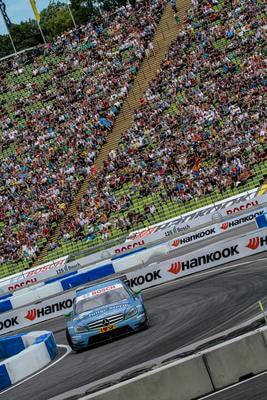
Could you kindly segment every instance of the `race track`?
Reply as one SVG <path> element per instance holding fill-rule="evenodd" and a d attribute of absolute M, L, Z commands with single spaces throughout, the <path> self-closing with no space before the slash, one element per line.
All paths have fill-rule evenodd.
<path fill-rule="evenodd" d="M 267 259 L 262 259 L 267 256 L 263 253 L 231 264 L 236 266 L 232 268 L 224 266 L 180 280 L 144 291 L 144 298 L 151 321 L 151 327 L 147 330 L 97 347 L 78 354 L 72 353 L 55 365 L 24 383 L 0 395 L 1 400 L 47 400 L 66 392 L 90 383 L 161 356 L 236 325 L 260 313 L 256 303 L 260 299 L 266 298 L 267 292 L 267 280 L 266 267 Z M 63 317 L 59 319 L 37 325 L 36 329 L 53 330 L 58 344 L 66 344 L 65 333 L 66 322 Z M 222 397 L 227 396 L 226 392 L 209 398 L 217 400 L 228 399 L 239 400 L 266 400 L 266 395 L 262 397 L 244 396 L 236 397 L 233 391 L 233 397 Z M 75 399 L 73 391 L 66 396 L 56 397 L 63 399 Z"/>

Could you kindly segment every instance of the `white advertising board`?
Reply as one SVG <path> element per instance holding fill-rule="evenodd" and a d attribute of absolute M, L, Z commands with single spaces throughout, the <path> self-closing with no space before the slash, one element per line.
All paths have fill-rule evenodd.
<path fill-rule="evenodd" d="M 241 227 L 250 223 L 255 220 L 257 216 L 264 214 L 267 209 L 263 208 L 256 211 L 252 211 L 244 215 L 229 219 L 221 223 L 212 225 L 195 231 L 182 236 L 180 236 L 169 241 L 168 243 L 170 250 L 175 250 L 184 246 L 186 246 L 208 238 L 213 237 L 236 228 Z"/>
<path fill-rule="evenodd" d="M 211 206 L 206 206 L 195 211 L 187 213 L 181 216 L 155 225 L 148 228 L 131 233 L 125 243 L 104 250 L 81 258 L 78 261 L 81 266 L 87 266 L 90 264 L 119 255 L 131 250 L 137 249 L 146 245 L 176 234 L 181 234 L 186 231 L 208 223 L 213 224 L 217 212 L 222 218 L 226 216 L 249 208 L 263 203 L 267 201 L 267 196 L 263 199 L 262 197 L 254 199 L 253 199 L 256 189 L 219 202 Z M 69 264 L 71 265 L 75 263 L 74 262 Z"/>
<path fill-rule="evenodd" d="M 214 204 L 183 215 L 150 227 L 140 231 L 134 232 L 129 235 L 129 240 L 144 240 L 146 244 L 157 240 L 165 238 L 171 235 L 182 233 L 182 232 L 210 222 L 211 223 L 215 222 L 213 218 L 220 217 L 222 218 L 259 205 L 267 202 L 267 195 L 251 198 L 250 199 L 251 193 L 244 193 L 238 197 L 226 199 L 226 200 Z"/>
<path fill-rule="evenodd" d="M 266 252 L 267 248 L 267 229 L 262 229 L 236 238 L 236 239 L 227 240 L 210 245 L 200 250 L 195 251 L 182 256 L 178 256 L 169 260 L 153 264 L 126 274 L 129 286 L 133 289 L 142 289 L 170 281 L 211 268 L 251 255 L 262 252 Z"/>
<path fill-rule="evenodd" d="M 136 249 L 144 246 L 146 241 L 142 240 L 134 240 L 123 244 L 117 245 L 102 251 L 83 257 L 82 257 L 77 260 L 73 262 L 68 263 L 68 265 L 77 265 L 77 261 L 81 267 L 87 266 L 91 264 L 100 262 L 107 259 L 116 256 L 120 255 L 128 251 Z M 96 265 L 92 266 L 95 267 Z"/>
<path fill-rule="evenodd" d="M 0 335 L 17 330 L 31 326 L 41 322 L 49 320 L 65 314 L 72 310 L 73 301 L 75 294 L 75 290 L 69 291 L 63 294 L 38 303 L 26 306 L 0 315 Z"/>
<path fill-rule="evenodd" d="M 0 280 L 0 295 L 15 291 L 49 278 L 58 275 L 62 274 L 69 271 L 70 267 L 66 265 L 67 260 L 69 256 L 65 256 L 60 258 L 46 263 L 31 269 L 25 271 Z"/>

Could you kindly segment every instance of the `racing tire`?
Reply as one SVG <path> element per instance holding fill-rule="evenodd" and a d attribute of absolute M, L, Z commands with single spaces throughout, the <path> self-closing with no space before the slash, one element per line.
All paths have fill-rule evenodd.
<path fill-rule="evenodd" d="M 149 319 L 147 313 L 145 313 L 146 317 L 146 318 L 143 324 L 143 328 L 144 330 L 149 328 Z"/>
<path fill-rule="evenodd" d="M 82 349 L 75 347 L 72 342 L 68 329 L 66 329 L 66 338 L 69 345 L 73 351 L 77 352 L 77 353 L 82 351 Z"/>

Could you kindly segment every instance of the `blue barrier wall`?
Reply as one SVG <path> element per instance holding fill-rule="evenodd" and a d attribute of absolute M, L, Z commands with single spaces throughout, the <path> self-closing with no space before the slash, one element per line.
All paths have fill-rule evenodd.
<path fill-rule="evenodd" d="M 114 269 L 112 264 L 108 264 L 102 266 L 95 269 L 90 270 L 62 280 L 61 283 L 63 290 L 65 291 L 70 289 L 84 284 L 104 277 L 115 273 Z"/>
<path fill-rule="evenodd" d="M 10 336 L 0 339 L 0 357 L 6 360 L 0 364 L 0 391 L 7 388 L 18 381 L 18 379 L 14 377 L 19 376 L 24 378 L 41 369 L 57 356 L 58 351 L 54 336 L 52 332 L 44 331 L 39 332 L 24 333 L 16 335 Z M 33 364 L 29 361 L 35 359 L 39 361 Z M 23 365 L 23 375 L 21 369 L 23 364 L 21 362 L 22 360 L 25 364 L 25 369 Z M 43 351 L 46 346 L 47 353 Z M 17 357 L 19 358 L 20 362 L 17 362 Z M 24 350 L 28 347 L 28 351 Z M 13 356 L 17 356 L 14 360 Z"/>
<path fill-rule="evenodd" d="M 26 334 L 17 334 L 17 335 L 0 338 L 0 358 L 5 359 L 19 353 L 25 349 L 24 343 L 22 337 Z"/>

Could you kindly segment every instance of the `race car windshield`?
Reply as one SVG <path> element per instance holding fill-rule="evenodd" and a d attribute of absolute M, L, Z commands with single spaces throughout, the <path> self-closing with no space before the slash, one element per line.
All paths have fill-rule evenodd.
<path fill-rule="evenodd" d="M 126 288 L 121 287 L 102 293 L 98 294 L 94 296 L 87 297 L 83 299 L 78 301 L 75 303 L 74 314 L 80 314 L 87 311 L 110 304 L 124 300 L 129 298 L 129 295 L 125 289 Z"/>

